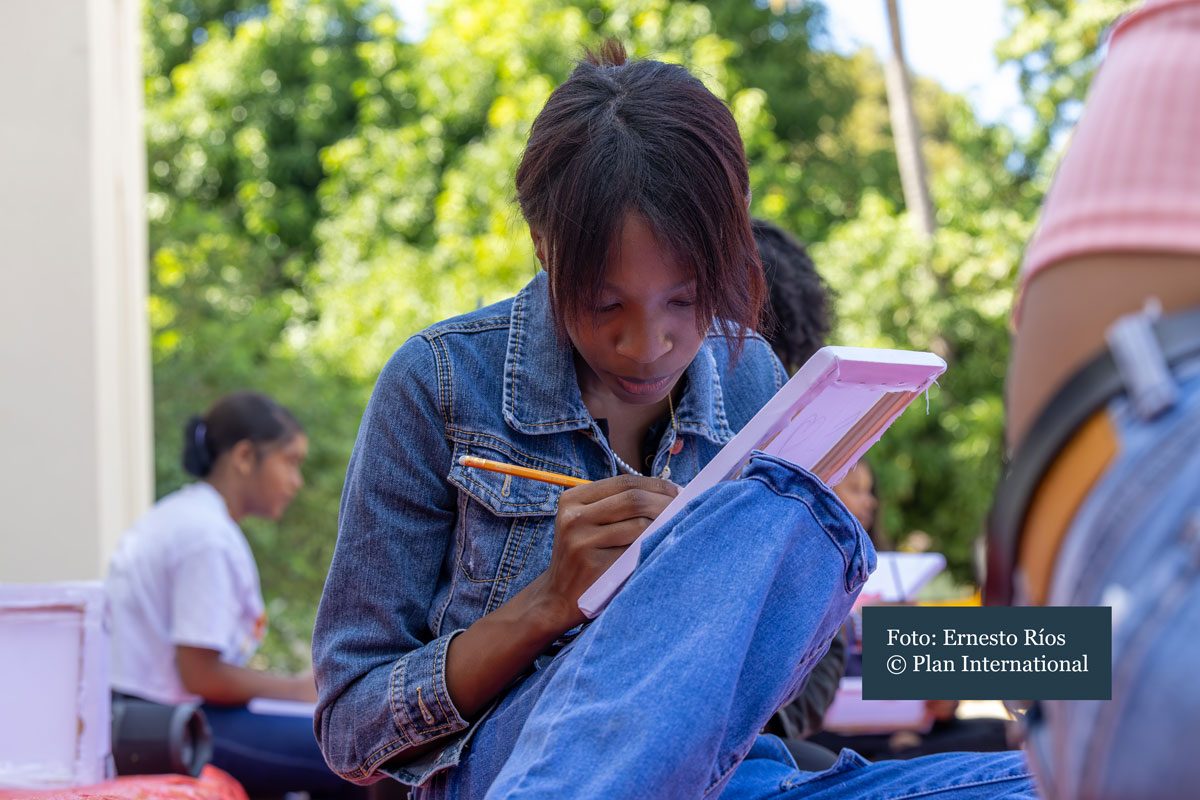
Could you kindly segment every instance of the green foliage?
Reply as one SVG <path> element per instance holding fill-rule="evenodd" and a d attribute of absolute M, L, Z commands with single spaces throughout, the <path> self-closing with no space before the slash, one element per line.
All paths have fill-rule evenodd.
<path fill-rule="evenodd" d="M 869 459 L 876 473 L 885 530 L 897 540 L 914 529 L 928 532 L 960 581 L 973 579 L 973 545 L 982 528 L 1001 461 L 1003 415 L 1002 386 L 1008 355 L 1008 320 L 1017 265 L 1041 196 L 1034 185 L 1005 166 L 1016 145 L 1013 133 L 1003 126 L 981 124 L 964 98 L 949 94 L 930 81 L 914 80 L 914 104 L 923 132 L 923 145 L 939 227 L 932 241 L 922 242 L 904 213 L 891 135 L 882 65 L 866 50 L 839 62 L 838 69 L 852 75 L 851 103 L 839 119 L 830 116 L 805 150 L 801 143 L 777 161 L 759 160 L 755 188 L 770 187 L 755 202 L 755 211 L 810 240 L 815 263 L 836 294 L 838 322 L 831 343 L 932 350 L 950 364 L 945 378 L 929 394 L 929 415 L 915 402 L 874 449 Z M 812 211 L 822 198 L 827 202 L 819 220 Z"/>
<path fill-rule="evenodd" d="M 319 153 L 350 135 L 360 124 L 396 122 L 403 118 L 403 96 L 370 94 L 363 85 L 405 69 L 396 23 L 386 6 L 351 0 L 314 4 L 279 0 L 270 4 L 176 1 L 146 4 L 146 82 L 150 236 L 157 491 L 164 495 L 186 480 L 179 465 L 182 422 L 227 391 L 243 387 L 267 391 L 293 410 L 307 427 L 312 443 L 308 487 L 280 525 L 247 524 L 248 535 L 257 554 L 274 626 L 266 654 L 280 664 L 295 666 L 307 659 L 305 641 L 336 533 L 336 510 L 344 469 L 368 387 L 320 353 L 293 345 L 291 331 L 312 323 L 316 315 L 305 289 L 318 250 L 314 232 L 322 212 L 316 194 L 325 179 Z"/>
<path fill-rule="evenodd" d="M 781 13 L 745 0 L 513 0 L 502 7 L 479 0 L 439 1 L 430 8 L 430 34 L 408 42 L 386 0 L 149 0 L 144 14 L 157 480 L 160 495 L 185 482 L 178 464 L 182 423 L 226 391 L 245 386 L 266 391 L 294 410 L 311 435 L 308 484 L 280 524 L 247 523 L 273 620 L 262 661 L 282 668 L 303 666 L 313 614 L 332 550 L 343 474 L 365 399 L 386 357 L 422 326 L 512 294 L 536 269 L 529 237 L 514 201 L 513 176 L 532 118 L 586 47 L 614 35 L 635 54 L 685 63 L 731 106 L 748 145 L 756 214 L 776 220 L 814 246 L 817 263 L 840 294 L 838 342 L 934 349 L 947 357 L 951 370 L 931 396 L 930 416 L 911 409 L 873 454 L 890 531 L 926 530 L 964 575 L 999 463 L 1002 379 L 1013 274 L 1039 198 L 1036 186 L 1004 166 L 1018 144 L 1004 127 L 981 125 L 965 101 L 924 80 L 914 87 L 941 229 L 931 244 L 918 241 L 903 214 L 881 66 L 868 51 L 845 57 L 827 50 L 822 6 L 789 3 Z M 1040 51 L 1033 18 L 1080 22 L 1075 5 L 1014 0 L 1014 34 L 1007 51 L 1033 73 Z"/>
<path fill-rule="evenodd" d="M 1018 67 L 1020 85 L 1027 105 L 1034 115 L 1035 126 L 1029 141 L 1024 146 L 1024 172 L 1030 176 L 1040 171 L 1044 182 L 1052 166 L 1054 144 L 1058 136 L 1069 129 L 1076 121 L 1093 74 L 1100 61 L 1104 34 L 1118 17 L 1139 5 L 1138 0 L 1007 0 L 1008 36 L 996 46 L 996 53 L 1002 63 L 1013 63 Z"/>
<path fill-rule="evenodd" d="M 1031 226 L 1016 210 L 995 209 L 963 215 L 940 227 L 931 242 L 921 242 L 906 217 L 897 215 L 884 197 L 867 195 L 859 218 L 838 228 L 828 241 L 814 248 L 814 258 L 839 296 L 839 324 L 834 343 L 929 350 L 942 356 L 950 364 L 947 372 L 929 394 L 928 406 L 918 399 L 873 449 L 870 458 L 881 495 L 882 528 L 896 539 L 915 529 L 929 533 L 960 579 L 972 579 L 972 545 L 980 534 L 1001 461 L 1003 414 L 1001 387 L 1008 355 L 1007 322 L 1019 253 Z"/>

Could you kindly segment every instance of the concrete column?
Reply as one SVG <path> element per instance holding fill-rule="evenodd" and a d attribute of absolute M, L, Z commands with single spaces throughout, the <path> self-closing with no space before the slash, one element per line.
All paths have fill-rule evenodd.
<path fill-rule="evenodd" d="M 139 0 L 6 0 L 0 6 L 0 334 L 0 581 L 80 580 L 100 577 L 118 535 L 153 499 L 153 445 L 147 312 L 147 260 L 140 20 Z"/>

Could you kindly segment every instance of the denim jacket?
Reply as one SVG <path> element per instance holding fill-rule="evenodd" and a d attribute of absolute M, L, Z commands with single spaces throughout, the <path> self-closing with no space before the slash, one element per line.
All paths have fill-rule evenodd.
<path fill-rule="evenodd" d="M 569 342 L 555 332 L 545 273 L 539 273 L 516 297 L 437 324 L 407 340 L 384 367 L 365 412 L 349 464 L 341 504 L 337 545 L 315 623 L 312 655 L 320 695 L 314 722 L 318 741 L 332 769 L 351 781 L 369 783 L 384 761 L 435 739 L 445 744 L 386 773 L 406 783 L 418 784 L 431 774 L 457 764 L 472 727 L 455 709 L 445 683 L 446 653 L 452 637 L 511 598 L 549 566 L 560 487 L 460 466 L 459 457 L 472 455 L 595 480 L 619 474 L 612 450 L 582 401 Z M 731 364 L 728 341 L 711 331 L 688 369 L 684 395 L 675 413 L 682 448 L 671 460 L 672 480 L 687 483 L 784 383 L 787 374 L 761 337 L 748 338 L 737 364 Z M 652 471 L 658 475 L 676 438 L 669 428 L 659 445 Z"/>

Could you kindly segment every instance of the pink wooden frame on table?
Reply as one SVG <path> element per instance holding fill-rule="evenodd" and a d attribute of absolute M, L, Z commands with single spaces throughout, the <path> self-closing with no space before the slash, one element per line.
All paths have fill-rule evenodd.
<path fill-rule="evenodd" d="M 46 789 L 94 784 L 109 777 L 111 708 L 104 590 L 101 583 L 60 583 L 56 584 L 0 584 L 0 787 Z"/>

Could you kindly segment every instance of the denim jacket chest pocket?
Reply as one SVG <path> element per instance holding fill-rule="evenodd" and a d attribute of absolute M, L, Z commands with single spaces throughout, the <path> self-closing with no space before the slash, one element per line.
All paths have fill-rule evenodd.
<path fill-rule="evenodd" d="M 467 455 L 551 472 L 568 473 L 573 471 L 570 466 L 534 456 L 497 437 L 477 434 L 464 441 L 456 437 L 448 481 L 458 489 L 458 511 L 453 552 L 455 592 L 454 605 L 479 615 L 493 611 L 543 571 L 549 565 L 558 501 L 565 488 L 544 482 L 463 466 L 459 460 Z"/>

